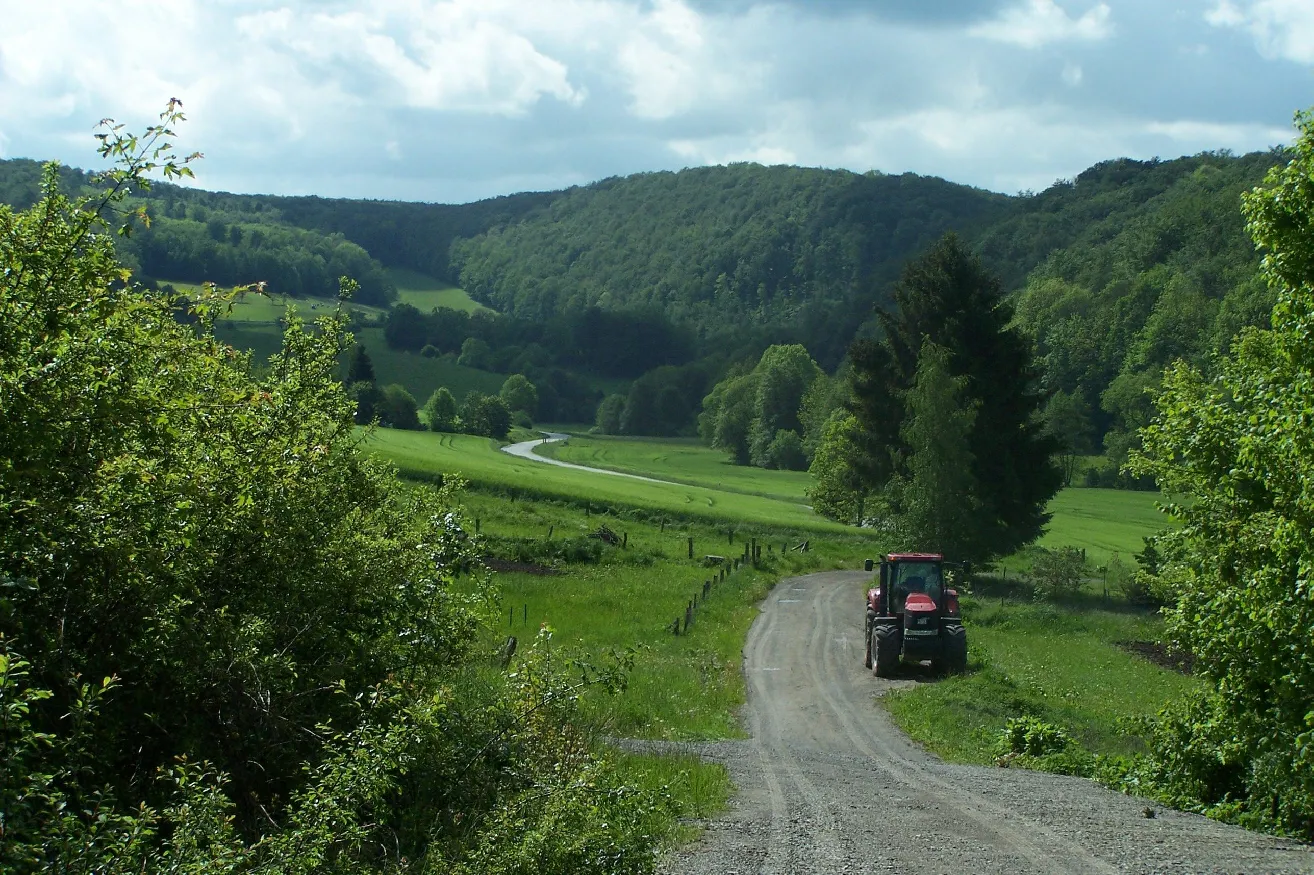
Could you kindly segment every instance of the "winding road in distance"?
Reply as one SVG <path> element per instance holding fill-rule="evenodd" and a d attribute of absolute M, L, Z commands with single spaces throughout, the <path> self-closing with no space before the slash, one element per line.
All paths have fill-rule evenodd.
<path fill-rule="evenodd" d="M 752 873 L 987 873 L 991 875 L 1070 873 L 1314 873 L 1314 853 L 1309 846 L 1151 805 L 1143 800 L 1110 791 L 1084 779 L 1023 770 L 948 764 L 922 750 L 894 726 L 874 697 L 917 680 L 879 680 L 863 667 L 863 585 L 871 576 L 860 572 L 828 572 L 784 580 L 768 596 L 747 638 L 743 663 L 749 693 L 742 715 L 750 740 L 701 744 L 651 745 L 694 753 L 725 764 L 740 792 L 727 812 L 705 823 L 706 831 L 698 841 L 663 858 L 659 870 L 670 875 L 748 875 Z"/>
<path fill-rule="evenodd" d="M 571 463 L 533 453 L 533 448 L 545 443 L 563 441 L 569 438 L 569 434 L 544 432 L 544 438 L 516 443 L 500 448 L 504 452 L 517 457 L 560 467 L 656 483 L 675 485 L 684 485 L 670 481 L 633 474 Z"/>

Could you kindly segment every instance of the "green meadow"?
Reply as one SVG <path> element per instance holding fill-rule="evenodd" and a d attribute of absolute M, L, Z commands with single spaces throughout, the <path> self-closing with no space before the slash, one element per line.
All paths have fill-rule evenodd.
<path fill-rule="evenodd" d="M 1070 488 L 1062 491 L 1053 499 L 1048 508 L 1053 515 L 1046 534 L 1037 542 L 1041 547 L 1052 548 L 1070 546 L 1086 549 L 1088 558 L 1094 564 L 1102 564 L 1117 553 L 1124 562 L 1133 563 L 1133 555 L 1144 549 L 1143 538 L 1171 525 L 1171 519 L 1157 509 L 1163 498 L 1159 493 L 1108 489 Z"/>
<path fill-rule="evenodd" d="M 423 477 L 456 473 L 479 486 L 515 490 L 529 496 L 557 497 L 719 522 L 812 532 L 851 533 L 853 529 L 823 518 L 799 502 L 685 484 L 657 483 L 612 475 L 569 469 L 519 458 L 500 452 L 495 441 L 471 436 L 380 429 L 368 436 L 365 449 L 394 463 L 402 473 Z"/>
<path fill-rule="evenodd" d="M 811 482 L 807 472 L 771 471 L 755 467 L 734 465 L 724 451 L 711 449 L 696 439 L 657 440 L 641 438 L 572 435 L 566 442 L 545 445 L 538 451 L 543 455 L 582 465 L 636 474 L 713 489 L 807 504 L 806 490 Z"/>
<path fill-rule="evenodd" d="M 303 319 L 310 321 L 322 314 L 332 313 L 338 306 L 338 301 L 324 298 L 296 297 L 288 295 L 247 292 L 239 295 L 233 300 L 231 310 L 221 315 L 220 322 L 277 324 L 284 318 L 289 308 L 294 308 Z M 180 292 L 194 298 L 203 293 L 202 284 L 177 281 L 161 281 Z M 383 316 L 384 310 L 378 307 L 350 302 L 346 305 L 350 311 L 372 318 Z"/>
<path fill-rule="evenodd" d="M 1010 717 L 1033 716 L 1063 728 L 1091 754 L 1129 754 L 1141 751 L 1140 738 L 1123 730 L 1124 718 L 1152 716 L 1167 703 L 1200 686 L 1198 680 L 1158 666 L 1121 648 L 1117 642 L 1158 640 L 1162 622 L 1150 612 L 1127 610 L 1125 605 L 1062 606 L 990 596 L 965 597 L 963 607 L 969 640 L 969 672 L 886 695 L 885 704 L 898 724 L 915 739 L 948 760 L 990 764 L 1000 753 L 1000 734 Z"/>
<path fill-rule="evenodd" d="M 409 304 L 426 313 L 434 309 L 441 307 L 472 313 L 482 310 L 496 312 L 472 299 L 465 290 L 425 274 L 407 269 L 393 267 L 385 271 L 397 290 L 399 302 Z"/>
<path fill-rule="evenodd" d="M 745 695 L 739 666 L 744 639 L 766 591 L 781 577 L 826 568 L 859 568 L 862 560 L 889 548 L 864 531 L 831 523 L 806 510 L 798 499 L 807 481 L 787 472 L 729 468 L 722 455 L 685 440 L 639 440 L 574 436 L 554 453 L 564 460 L 681 481 L 666 485 L 550 466 L 501 454 L 497 442 L 468 436 L 376 430 L 364 447 L 417 479 L 455 473 L 472 482 L 462 499 L 468 524 L 477 527 L 495 555 L 517 556 L 532 565 L 498 573 L 502 613 L 493 634 L 517 636 L 524 645 L 543 629 L 552 630 L 552 646 L 604 663 L 612 653 L 628 653 L 633 662 L 626 691 L 615 696 L 589 695 L 585 709 L 592 724 L 605 735 L 665 739 L 723 738 L 741 733 L 733 715 Z M 1125 731 L 1126 718 L 1150 716 L 1199 682 L 1128 653 L 1118 642 L 1159 640 L 1162 624 L 1154 613 L 1125 604 L 1117 594 L 1062 604 L 1032 601 L 986 577 L 963 602 L 970 643 L 970 672 L 935 680 L 886 695 L 882 704 L 913 738 L 949 760 L 991 764 L 1001 753 L 1000 734 L 1011 717 L 1029 715 L 1061 727 L 1078 742 L 1083 756 L 1133 754 L 1141 749 L 1140 738 Z M 1041 545 L 1085 547 L 1091 567 L 1118 553 L 1129 563 L 1147 536 L 1168 524 L 1153 493 L 1076 488 L 1062 491 L 1050 505 L 1053 518 Z M 715 585 L 688 636 L 674 636 L 669 629 L 713 574 L 700 560 L 708 554 L 738 557 L 751 536 L 771 546 L 758 569 L 743 568 Z M 625 548 L 605 546 L 587 536 L 604 525 L 626 538 Z M 716 786 L 717 773 L 683 772 L 689 781 Z M 781 554 L 780 546 L 807 537 L 812 550 Z M 1025 553 L 1003 562 L 1026 566 Z M 1030 764 L 1066 770 L 1066 762 Z M 694 559 L 688 557 L 688 538 L 694 538 Z"/>

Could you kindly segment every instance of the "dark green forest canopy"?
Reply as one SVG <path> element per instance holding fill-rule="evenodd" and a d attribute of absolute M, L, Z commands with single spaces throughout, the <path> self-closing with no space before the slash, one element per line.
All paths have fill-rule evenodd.
<path fill-rule="evenodd" d="M 1222 350 L 1240 326 L 1265 324 L 1272 300 L 1257 276 L 1258 259 L 1242 228 L 1238 198 L 1286 154 L 1278 151 L 1240 156 L 1214 152 L 1167 161 L 1109 160 L 1037 194 L 1004 196 L 928 177 L 743 164 L 614 178 L 560 192 L 515 195 L 462 205 L 234 195 L 159 184 L 148 195 L 157 225 L 123 245 L 123 258 L 162 280 L 269 281 L 273 290 L 332 295 L 338 270 L 360 278 L 362 302 L 386 303 L 392 293 L 382 267 L 409 267 L 452 281 L 511 318 L 539 324 L 552 317 L 586 322 L 589 309 L 648 324 L 669 324 L 688 339 L 659 352 L 648 366 L 704 361 L 715 375 L 733 361 L 757 358 L 772 343 L 801 343 L 827 372 L 837 368 L 854 337 L 879 335 L 874 309 L 889 307 L 891 289 L 903 265 L 953 229 L 1014 298 L 1018 324 L 1036 339 L 1047 389 L 1079 394 L 1091 411 L 1090 440 L 1130 433 L 1149 409 L 1142 388 L 1154 385 L 1164 364 L 1181 355 L 1197 363 Z M 0 199 L 22 207 L 35 199 L 37 166 L 33 161 L 0 161 Z M 574 343 L 560 366 L 631 378 L 640 362 L 628 356 L 622 368 Z M 68 182 L 81 182 L 81 174 L 65 171 Z"/>

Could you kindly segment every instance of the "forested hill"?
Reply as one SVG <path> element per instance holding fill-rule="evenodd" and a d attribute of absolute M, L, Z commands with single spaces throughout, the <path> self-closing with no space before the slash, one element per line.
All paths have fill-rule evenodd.
<path fill-rule="evenodd" d="M 1244 325 L 1267 326 L 1274 299 L 1258 272 L 1258 257 L 1245 230 L 1240 195 L 1257 185 L 1271 166 L 1290 158 L 1281 151 L 1235 157 L 1209 154 L 1163 162 L 1107 161 L 1084 172 L 1071 184 L 1057 184 L 1038 196 L 1021 200 L 1019 212 L 974 241 L 985 261 L 1005 278 L 1005 288 L 1013 291 L 1018 321 L 1036 338 L 1049 391 L 1061 392 L 1089 414 L 1091 450 L 1108 443 L 1113 460 L 1120 459 L 1131 432 L 1148 421 L 1151 401 L 1145 390 L 1157 385 L 1164 365 L 1180 357 L 1207 368 L 1210 357 L 1223 352 Z"/>
<path fill-rule="evenodd" d="M 517 224 L 498 228 L 454 246 L 452 259 L 468 292 L 505 313 L 538 319 L 569 309 L 657 310 L 719 346 L 724 335 L 741 335 L 747 326 L 777 326 L 791 338 L 807 342 L 826 366 L 836 364 L 853 332 L 904 262 L 949 230 L 979 233 L 1015 210 L 1010 198 L 928 177 L 738 164 L 629 176 L 573 190 Z"/>
<path fill-rule="evenodd" d="M 1272 300 L 1256 274 L 1258 259 L 1244 231 L 1239 197 L 1286 155 L 1280 151 L 1239 156 L 1214 152 L 1168 161 L 1109 160 L 1035 195 L 1004 196 L 928 177 L 746 164 L 634 175 L 558 192 L 516 195 L 456 206 L 315 198 L 232 195 L 159 184 L 148 194 L 155 223 L 126 242 L 123 256 L 149 278 L 230 283 L 266 280 L 277 293 L 332 295 L 341 272 L 357 276 L 365 303 L 387 303 L 392 295 L 384 267 L 407 267 L 462 284 L 473 296 L 505 314 L 511 345 L 556 348 L 544 333 L 554 319 L 592 324 L 604 310 L 609 321 L 690 339 L 663 355 L 665 365 L 703 360 L 703 372 L 713 376 L 735 360 L 754 358 L 770 343 L 801 342 L 825 369 L 835 368 L 855 335 L 871 329 L 872 305 L 883 306 L 903 264 L 949 230 L 957 231 L 1014 296 L 1019 320 L 1037 340 L 1050 390 L 1060 390 L 1088 423 L 1086 439 L 1096 451 L 1107 434 L 1129 433 L 1146 413 L 1145 390 L 1175 356 L 1204 362 L 1246 324 L 1265 324 Z M 35 161 L 0 161 L 0 199 L 22 206 L 35 201 L 39 168 Z M 562 348 L 559 363 L 575 368 L 589 356 Z M 633 377 L 632 373 L 603 367 L 600 376 Z"/>
<path fill-rule="evenodd" d="M 339 275 L 350 274 L 361 283 L 360 301 L 385 305 L 393 298 L 382 267 L 404 267 L 450 281 L 456 278 L 447 261 L 452 242 L 522 218 L 526 213 L 551 203 L 560 192 L 518 194 L 462 205 L 230 194 L 156 183 L 145 197 L 153 221 L 119 246 L 124 260 L 148 278 L 231 284 L 265 281 L 271 290 L 294 295 L 333 296 Z M 0 160 L 0 201 L 22 209 L 38 201 L 41 164 L 25 159 Z M 66 168 L 60 173 L 66 191 L 87 190 L 89 175 Z"/>

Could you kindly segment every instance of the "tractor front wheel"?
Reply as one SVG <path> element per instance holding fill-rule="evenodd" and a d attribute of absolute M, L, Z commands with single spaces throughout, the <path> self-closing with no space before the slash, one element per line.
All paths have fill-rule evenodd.
<path fill-rule="evenodd" d="M 893 675 L 898 665 L 900 644 L 898 630 L 895 626 L 888 625 L 881 625 L 874 628 L 869 639 L 869 648 L 871 652 L 871 667 L 874 675 L 878 677 L 887 678 Z"/>
<path fill-rule="evenodd" d="M 946 631 L 946 635 L 943 646 L 944 650 L 943 665 L 945 670 L 950 673 L 964 673 L 967 668 L 967 643 L 965 629 L 961 625 L 949 627 Z"/>

